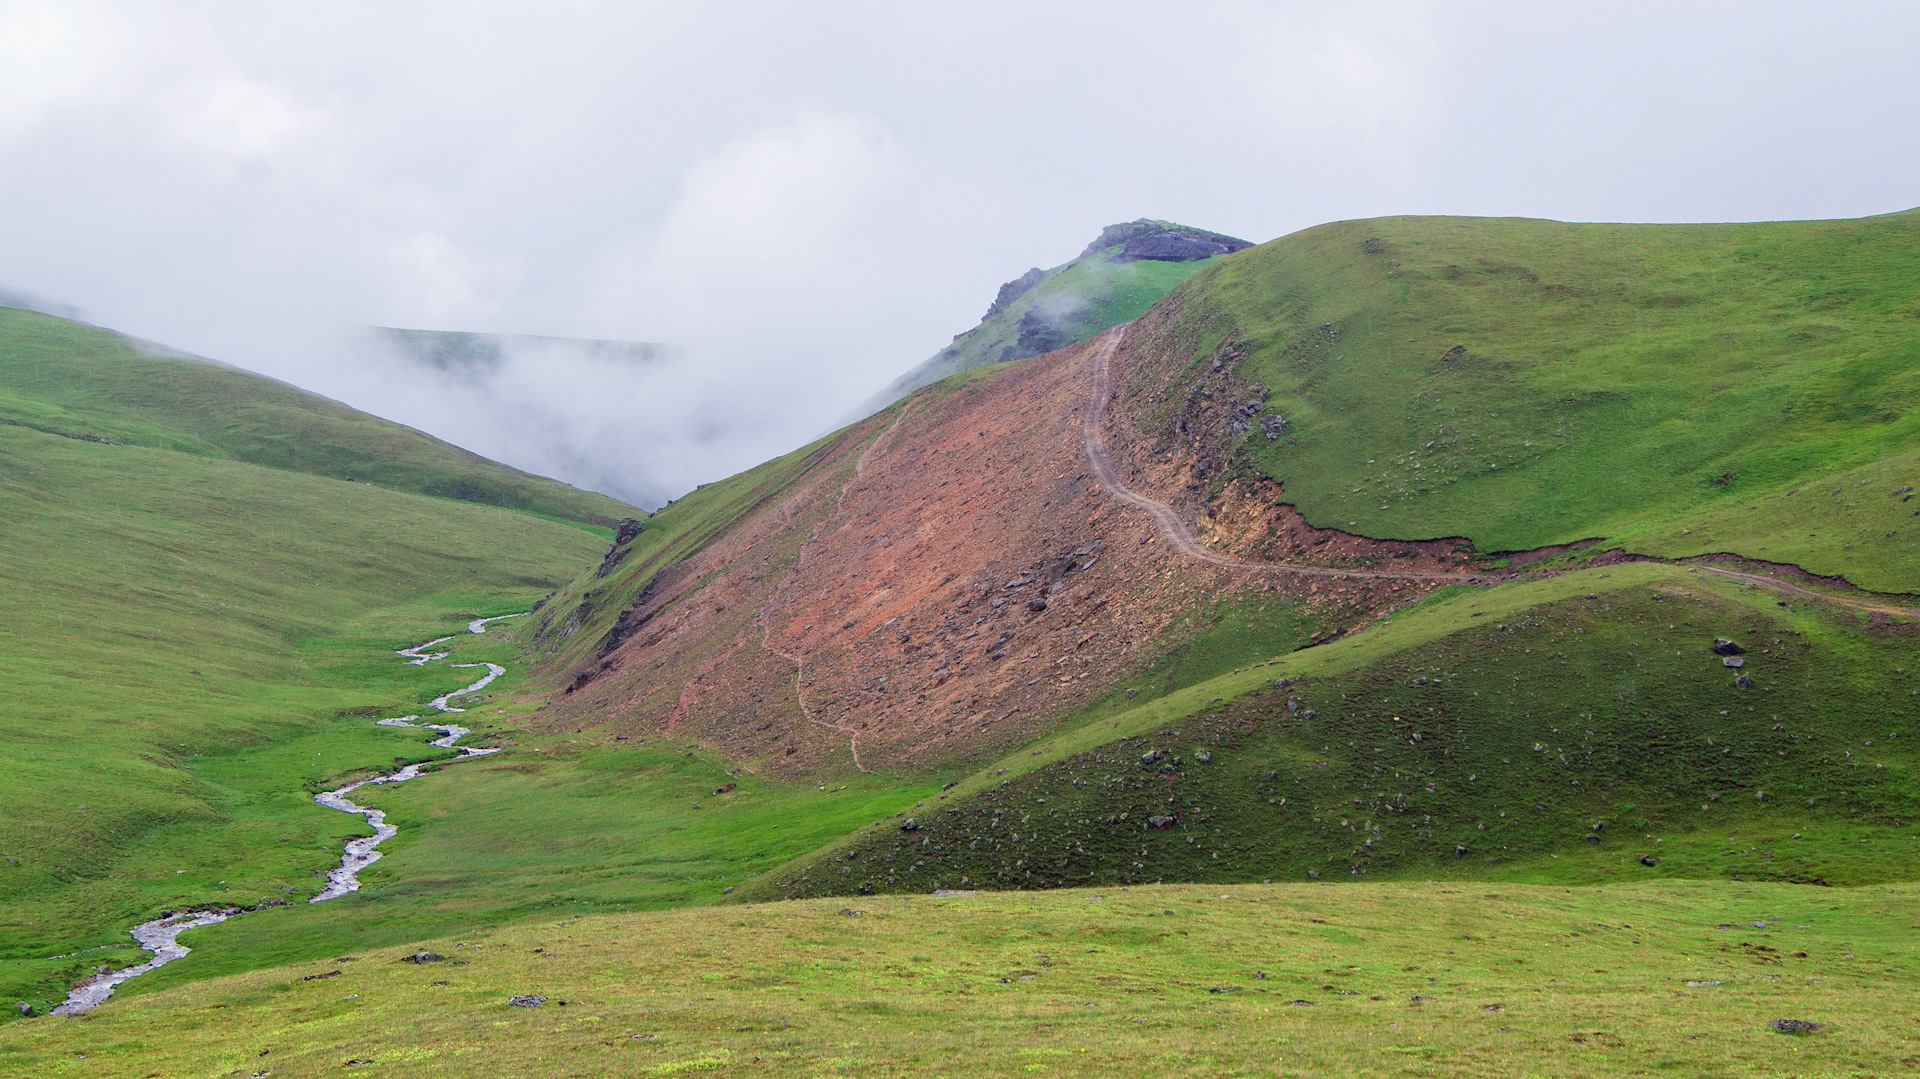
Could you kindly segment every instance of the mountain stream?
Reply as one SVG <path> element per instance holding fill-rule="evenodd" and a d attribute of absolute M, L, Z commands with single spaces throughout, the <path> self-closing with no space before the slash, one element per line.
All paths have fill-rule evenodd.
<path fill-rule="evenodd" d="M 76 1014 L 92 1009 L 110 997 L 119 984 L 183 957 L 191 951 L 176 938 L 189 929 L 215 924 L 247 912 L 241 907 L 170 913 L 133 927 L 129 935 L 153 957 L 142 964 L 94 976 L 70 991 L 66 1000 L 53 1009 L 54 1014 Z M 316 903 L 359 890 L 358 873 L 383 856 L 375 848 L 399 830 L 385 822 L 385 812 L 350 801 L 345 796 L 363 786 L 408 781 L 421 775 L 422 764 L 411 764 L 388 773 L 314 795 L 315 801 L 334 810 L 365 816 L 375 835 L 348 841 L 339 865 L 327 873 L 327 885 L 307 902 Z M 479 748 L 455 745 L 471 730 L 452 723 L 415 723 L 419 714 L 379 720 L 381 726 L 433 729 L 444 733 L 430 745 L 459 750 L 461 760 L 498 752 L 498 748 Z M 450 703 L 454 698 L 476 694 L 506 672 L 500 665 L 484 662 L 451 665 L 458 668 L 485 667 L 488 673 L 468 685 L 433 699 L 428 706 L 442 713 L 464 712 Z M 395 652 L 413 666 L 448 657 L 448 653 L 430 653 L 425 650 L 453 638 L 448 635 Z M 508 615 L 474 620 L 467 625 L 469 633 L 482 634 L 488 622 L 522 615 Z"/>

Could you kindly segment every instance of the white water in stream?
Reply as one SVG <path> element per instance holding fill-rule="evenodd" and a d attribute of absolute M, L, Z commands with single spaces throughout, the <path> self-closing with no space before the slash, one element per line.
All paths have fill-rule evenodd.
<path fill-rule="evenodd" d="M 321 902 L 359 889 L 358 872 L 383 857 L 376 847 L 399 831 L 396 826 L 386 824 L 384 811 L 352 802 L 345 796 L 363 786 L 409 781 L 421 774 L 421 765 L 413 764 L 386 774 L 315 795 L 315 802 L 337 810 L 363 815 L 374 830 L 375 835 L 348 841 L 340 865 L 328 873 L 328 884 L 309 903 Z M 459 749 L 461 759 L 498 752 L 493 748 L 457 747 L 453 744 L 470 732 L 468 728 L 450 724 L 414 724 L 417 714 L 380 720 L 378 725 L 436 729 L 444 732 L 444 737 L 432 741 L 433 746 Z M 444 712 L 462 712 L 448 703 L 450 698 L 475 693 L 505 673 L 505 669 L 492 663 L 452 665 L 456 667 L 487 667 L 486 676 L 463 688 L 434 699 L 429 706 Z"/>
<path fill-rule="evenodd" d="M 239 908 L 171 913 L 136 926 L 129 933 L 153 957 L 145 963 L 92 978 L 70 992 L 65 1001 L 53 1009 L 54 1014 L 74 1014 L 87 1011 L 105 1001 L 121 983 L 187 955 L 191 950 L 177 941 L 178 935 L 190 929 L 215 924 L 247 912 Z M 376 834 L 348 842 L 339 866 L 328 872 L 326 887 L 308 903 L 330 899 L 359 889 L 358 872 L 383 856 L 374 848 L 399 831 L 386 823 L 383 811 L 351 802 L 344 796 L 362 786 L 408 781 L 421 775 L 421 765 L 416 764 L 314 796 L 316 802 L 329 808 L 364 816 Z M 471 730 L 454 724 L 414 723 L 418 715 L 379 720 L 378 725 L 440 730 L 444 736 L 429 743 L 437 747 L 458 749 L 461 760 L 498 752 L 498 748 L 479 748 L 454 745 Z M 433 699 L 428 706 L 441 712 L 458 713 L 465 710 L 451 705 L 451 699 L 476 693 L 507 672 L 499 665 L 484 662 L 452 665 L 458 668 L 486 667 L 487 675 L 463 687 Z M 429 653 L 424 650 L 453 638 L 445 636 L 395 652 L 414 666 L 447 657 L 448 653 Z M 520 614 L 473 620 L 467 627 L 470 633 L 484 634 L 486 623 Z"/>

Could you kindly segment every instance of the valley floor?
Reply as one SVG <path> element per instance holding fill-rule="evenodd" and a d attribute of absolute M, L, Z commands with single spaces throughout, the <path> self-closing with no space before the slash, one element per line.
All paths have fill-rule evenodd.
<path fill-rule="evenodd" d="M 1900 1073 L 1920 1063 L 1915 1007 L 1920 889 L 1905 885 L 1847 889 L 1727 882 L 1666 882 L 1603 888 L 1441 883 L 1170 886 L 808 901 L 612 915 L 495 928 L 428 944 L 363 951 L 133 996 L 88 1015 L 11 1024 L 0 1032 L 0 1073 L 36 1076 L 439 1074 L 556 1076 L 742 1073 L 777 1075 L 1436 1075 L 1858 1075 Z M 1780 1018 L 1820 1023 L 1817 1033 L 1781 1034 L 1769 1025 Z"/>

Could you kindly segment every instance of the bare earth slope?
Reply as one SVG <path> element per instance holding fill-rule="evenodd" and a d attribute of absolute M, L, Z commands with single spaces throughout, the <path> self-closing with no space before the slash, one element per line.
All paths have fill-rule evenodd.
<path fill-rule="evenodd" d="M 1262 641 L 1262 656 L 1350 627 L 1462 573 L 1464 554 L 1454 542 L 1385 543 L 1290 523 L 1314 573 L 1266 573 L 1240 559 L 1193 557 L 1193 541 L 1178 522 L 1157 520 L 1149 499 L 1118 499 L 1094 474 L 1084 416 L 1096 373 L 1113 357 L 1118 336 L 1107 336 L 1011 367 L 932 388 L 822 444 L 802 477 L 789 483 L 696 552 L 626 559 L 611 580 L 623 596 L 621 613 L 567 674 L 569 691 L 547 714 L 555 729 L 614 722 L 621 733 L 667 732 L 785 770 L 934 766 L 963 761 L 1028 740 L 1117 693 L 1238 604 L 1237 630 L 1279 631 L 1286 639 Z M 567 596 L 526 631 L 543 641 L 565 629 Z"/>

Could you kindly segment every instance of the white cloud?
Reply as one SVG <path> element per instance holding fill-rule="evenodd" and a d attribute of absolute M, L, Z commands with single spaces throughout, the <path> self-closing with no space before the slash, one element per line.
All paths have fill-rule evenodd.
<path fill-rule="evenodd" d="M 872 306 L 887 295 L 945 275 L 935 252 L 954 249 L 1001 208 L 992 188 L 905 145 L 872 116 L 817 112 L 742 135 L 685 168 L 677 195 L 658 228 L 609 255 L 601 317 L 630 334 L 649 333 L 687 342 L 737 336 L 744 327 L 836 308 Z"/>
<path fill-rule="evenodd" d="M 236 156 L 258 156 L 286 147 L 321 118 L 316 110 L 300 108 L 280 89 L 243 77 L 231 76 L 182 87 L 171 106 L 172 127 L 178 135 L 215 151 Z"/>
<path fill-rule="evenodd" d="M 94 10 L 87 5 L 14 0 L 0 7 L 0 136 L 15 134 L 42 121 L 53 110 L 87 100 L 125 60 L 133 45 L 130 28 L 114 16 Z"/>
<path fill-rule="evenodd" d="M 437 328 L 488 319 L 498 310 L 498 293 L 513 284 L 522 268 L 512 260 L 497 257 L 434 232 L 420 232 L 390 241 L 383 250 L 383 280 L 387 289 L 388 309 L 401 316 L 397 321 Z"/>
<path fill-rule="evenodd" d="M 1646 220 L 1852 215 L 1913 205 L 1920 141 L 1908 137 L 1920 72 L 1903 51 L 1920 29 L 1910 4 L 1644 3 L 1575 7 L 1464 0 L 1349 6 L 1286 0 L 945 5 L 592 2 L 540 6 L 478 0 L 308 5 L 0 1 L 0 285 L 77 305 L 108 325 L 274 373 L 530 466 L 621 477 L 622 490 L 667 490 L 718 476 L 799 443 L 972 322 L 1002 280 L 1070 256 L 1107 222 L 1162 216 L 1261 240 L 1329 219 L 1403 212 L 1465 212 Z M 331 329 L 368 323 L 678 341 L 683 357 L 642 376 L 530 355 L 488 396 L 436 411 L 354 349 L 315 346 Z M 494 441 L 509 420 L 531 433 L 519 442 Z"/>

